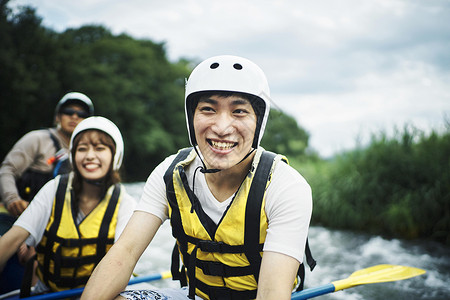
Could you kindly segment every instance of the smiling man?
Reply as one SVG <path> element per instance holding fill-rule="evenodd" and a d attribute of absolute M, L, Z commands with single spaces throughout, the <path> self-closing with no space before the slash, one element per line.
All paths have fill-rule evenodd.
<path fill-rule="evenodd" d="M 237 94 L 225 95 L 216 94 L 201 96 L 196 106 L 193 121 L 195 125 L 194 131 L 198 145 L 198 149 L 205 159 L 205 163 L 208 168 L 212 168 L 224 170 L 231 168 L 235 165 L 248 153 L 251 148 L 256 127 L 256 115 L 249 100 L 244 96 Z"/>
<path fill-rule="evenodd" d="M 82 93 L 74 92 L 70 92 L 63 96 L 58 103 L 55 110 L 55 120 L 56 128 L 51 128 L 32 131 L 23 136 L 13 147 L 7 155 L 1 165 L 0 172 L 0 194 L 3 202 L 9 213 L 15 216 L 19 216 L 25 209 L 34 196 L 45 183 L 56 175 L 62 173 L 67 173 L 70 169 L 69 164 L 65 163 L 68 151 L 70 138 L 75 128 L 80 122 L 94 113 L 94 108 L 91 99 Z"/>
<path fill-rule="evenodd" d="M 89 280 L 82 299 L 149 299 L 290 299 L 305 248 L 312 208 L 311 188 L 300 174 L 286 163 L 284 157 L 264 150 L 259 145 L 262 138 L 270 109 L 270 95 L 268 83 L 262 70 L 254 63 L 244 58 L 233 56 L 217 56 L 203 61 L 193 71 L 186 84 L 185 108 L 188 132 L 192 148 L 186 148 L 167 158 L 152 172 L 147 181 L 139 204 L 120 239 L 100 263 Z M 173 235 L 177 240 L 172 257 L 172 274 L 174 279 L 179 279 L 185 287 L 178 289 L 159 289 L 123 292 L 139 258 L 153 238 L 160 225 L 167 219 L 171 221 Z M 179 255 L 183 263 L 180 269 Z"/>

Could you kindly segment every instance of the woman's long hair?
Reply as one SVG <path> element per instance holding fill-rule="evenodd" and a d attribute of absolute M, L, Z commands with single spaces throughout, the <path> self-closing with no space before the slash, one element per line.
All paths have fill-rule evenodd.
<path fill-rule="evenodd" d="M 73 141 L 73 145 L 71 151 L 72 161 L 72 165 L 74 173 L 74 177 L 72 182 L 72 186 L 75 198 L 77 202 L 82 189 L 82 183 L 84 180 L 76 166 L 75 161 L 75 155 L 77 147 L 80 141 L 83 137 L 87 138 L 89 143 L 93 145 L 101 144 L 105 145 L 111 149 L 112 155 L 111 163 L 108 171 L 106 175 L 94 183 L 100 187 L 101 193 L 100 192 L 101 198 L 99 199 L 103 199 L 109 187 L 121 181 L 120 175 L 118 171 L 113 171 L 112 165 L 114 160 L 115 150 L 116 152 L 116 146 L 112 138 L 108 134 L 104 132 L 99 130 L 92 129 L 81 132 L 77 135 Z"/>

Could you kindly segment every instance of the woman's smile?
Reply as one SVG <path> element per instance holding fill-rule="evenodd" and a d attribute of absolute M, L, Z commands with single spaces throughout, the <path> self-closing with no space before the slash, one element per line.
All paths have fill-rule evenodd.
<path fill-rule="evenodd" d="M 96 163 L 85 163 L 87 164 L 83 164 L 83 166 L 86 170 L 90 171 L 94 171 L 100 168 L 100 165 Z"/>
<path fill-rule="evenodd" d="M 93 144 L 83 137 L 80 141 L 76 149 L 75 156 L 75 162 L 76 166 L 82 177 L 86 179 L 95 180 L 103 178 L 108 172 L 110 168 L 111 164 L 113 158 L 111 149 L 107 146 L 103 144 L 99 143 Z"/>

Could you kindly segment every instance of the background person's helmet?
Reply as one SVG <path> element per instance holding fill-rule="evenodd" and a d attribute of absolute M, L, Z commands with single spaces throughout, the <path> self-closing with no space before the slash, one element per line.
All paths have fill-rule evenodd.
<path fill-rule="evenodd" d="M 247 59 L 240 57 L 228 55 L 217 56 L 212 57 L 202 62 L 193 70 L 186 83 L 185 100 L 185 109 L 187 126 L 191 145 L 196 147 L 197 143 L 193 123 L 194 106 L 196 98 L 203 92 L 212 92 L 216 91 L 227 92 L 234 92 L 246 94 L 256 97 L 257 103 L 259 109 L 255 109 L 255 104 L 251 103 L 257 115 L 257 124 L 252 146 L 256 150 L 261 140 L 264 132 L 270 109 L 270 92 L 267 80 L 263 71 L 254 63 Z"/>
<path fill-rule="evenodd" d="M 112 138 L 115 143 L 116 149 L 113 160 L 113 170 L 116 171 L 120 168 L 122 163 L 124 152 L 124 145 L 122 136 L 120 131 L 118 127 L 112 122 L 106 118 L 96 116 L 98 117 L 90 117 L 85 119 L 78 124 L 72 134 L 69 148 L 71 154 L 72 152 L 73 142 L 76 136 L 80 133 L 84 131 L 93 129 L 105 132 L 107 134 Z M 72 155 L 70 155 L 71 163 L 73 163 Z"/>
<path fill-rule="evenodd" d="M 92 102 L 91 99 L 84 94 L 77 92 L 69 92 L 60 99 L 56 107 L 55 111 L 55 115 L 59 114 L 61 110 L 65 105 L 72 104 L 77 104 L 82 106 L 85 110 L 85 111 L 89 113 L 89 116 L 92 116 L 94 113 L 94 107 Z"/>

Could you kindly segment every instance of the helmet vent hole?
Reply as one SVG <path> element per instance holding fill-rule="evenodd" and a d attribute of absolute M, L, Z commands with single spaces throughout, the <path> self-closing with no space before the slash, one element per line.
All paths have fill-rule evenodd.
<path fill-rule="evenodd" d="M 213 69 L 215 69 L 219 67 L 219 63 L 214 63 L 212 64 L 211 64 L 210 68 Z"/>
<path fill-rule="evenodd" d="M 237 70 L 241 70 L 243 68 L 241 64 L 237 63 L 236 63 L 232 66 Z"/>

